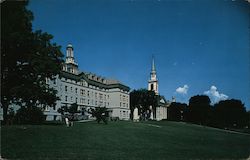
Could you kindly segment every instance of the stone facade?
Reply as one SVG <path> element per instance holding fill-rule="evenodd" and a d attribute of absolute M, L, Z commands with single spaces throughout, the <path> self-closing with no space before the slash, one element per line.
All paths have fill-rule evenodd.
<path fill-rule="evenodd" d="M 87 116 L 90 116 L 87 111 L 91 108 L 98 107 L 104 107 L 108 108 L 109 113 L 110 117 L 115 117 L 124 120 L 128 120 L 130 115 L 129 98 L 129 92 L 130 88 L 116 80 L 108 79 L 102 77 L 94 74 L 86 72 L 82 72 L 78 70 L 78 64 L 75 62 L 73 50 L 73 47 L 70 43 L 67 47 L 67 51 L 66 60 L 60 75 L 56 76 L 53 80 L 48 79 L 47 84 L 54 88 L 58 91 L 57 96 L 61 99 L 57 101 L 55 108 L 47 106 L 44 112 L 46 116 L 46 120 L 57 120 L 61 119 L 61 114 L 56 111 L 63 106 L 69 106 L 74 103 L 77 103 L 78 107 L 78 110 L 85 110 L 84 114 Z"/>

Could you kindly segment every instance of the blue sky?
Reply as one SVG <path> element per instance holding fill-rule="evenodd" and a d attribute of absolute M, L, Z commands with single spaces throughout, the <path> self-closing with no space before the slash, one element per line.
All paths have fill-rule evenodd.
<path fill-rule="evenodd" d="M 75 56 L 81 70 L 95 73 L 108 78 L 114 78 L 129 86 L 132 89 L 146 88 L 151 66 L 152 54 L 155 58 L 157 75 L 159 80 L 159 91 L 166 99 L 170 100 L 172 96 L 176 97 L 177 101 L 187 103 L 190 97 L 199 94 L 208 94 L 214 102 L 223 99 L 229 99 L 233 98 L 242 100 L 250 110 L 250 34 L 249 30 L 250 26 L 250 3 L 242 1 L 200 0 L 114 0 L 31 0 L 28 7 L 34 13 L 33 30 L 40 29 L 54 35 L 54 42 L 62 46 L 62 50 L 65 54 L 65 49 L 68 43 L 72 43 L 74 47 Z"/>

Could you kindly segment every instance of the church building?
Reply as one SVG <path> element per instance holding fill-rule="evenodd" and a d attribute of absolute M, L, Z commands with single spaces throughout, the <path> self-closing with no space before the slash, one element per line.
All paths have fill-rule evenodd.
<path fill-rule="evenodd" d="M 167 119 L 167 109 L 170 104 L 170 102 L 165 100 L 164 96 L 161 96 L 159 93 L 159 88 L 158 79 L 157 79 L 155 63 L 154 58 L 152 60 L 152 65 L 150 74 L 150 78 L 148 82 L 148 90 L 153 91 L 154 91 L 157 96 L 158 94 L 158 107 L 157 105 L 156 109 L 153 114 L 153 119 L 157 120 L 158 121 L 163 119 Z"/>
<path fill-rule="evenodd" d="M 109 112 L 109 116 L 112 117 L 118 118 L 122 120 L 128 120 L 130 115 L 129 96 L 129 92 L 130 88 L 116 80 L 112 79 L 108 79 L 89 72 L 82 72 L 78 69 L 78 65 L 74 58 L 74 51 L 73 47 L 70 43 L 66 49 L 66 60 L 63 66 L 61 73 L 52 80 L 47 78 L 47 84 L 52 87 L 58 91 L 57 96 L 61 99 L 56 102 L 56 107 L 46 107 L 44 113 L 46 116 L 46 120 L 57 120 L 61 119 L 61 115 L 57 110 L 63 106 L 69 106 L 75 102 L 78 106 L 78 110 L 82 111 L 86 111 L 84 114 L 90 116 L 87 112 L 90 108 L 101 107 L 106 107 Z"/>

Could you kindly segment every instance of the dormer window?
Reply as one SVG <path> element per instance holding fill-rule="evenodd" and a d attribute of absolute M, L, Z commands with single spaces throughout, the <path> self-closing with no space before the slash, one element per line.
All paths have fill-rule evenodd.
<path fill-rule="evenodd" d="M 87 81 L 81 80 L 80 83 L 80 85 L 85 86 L 86 82 Z"/>

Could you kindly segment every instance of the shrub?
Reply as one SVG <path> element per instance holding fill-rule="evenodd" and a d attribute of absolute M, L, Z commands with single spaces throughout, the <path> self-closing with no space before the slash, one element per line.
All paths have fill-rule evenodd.
<path fill-rule="evenodd" d="M 106 107 L 98 107 L 94 108 L 90 109 L 90 110 L 89 112 L 93 115 L 91 116 L 96 117 L 96 120 L 99 124 L 102 120 L 105 124 L 107 124 L 108 112 Z"/>
<path fill-rule="evenodd" d="M 44 122 L 45 121 L 45 117 L 42 110 L 40 108 L 36 107 L 31 107 L 25 108 L 27 107 L 21 107 L 17 112 L 15 116 L 15 122 L 18 124 L 40 124 Z"/>

